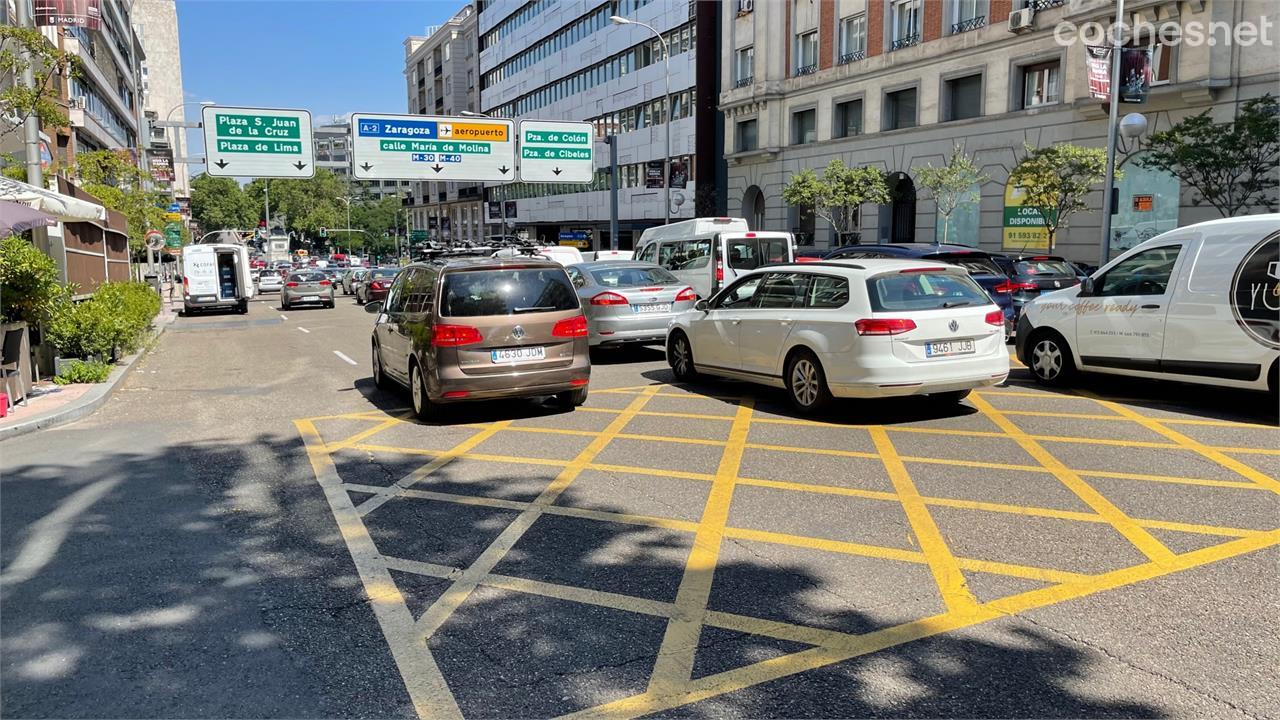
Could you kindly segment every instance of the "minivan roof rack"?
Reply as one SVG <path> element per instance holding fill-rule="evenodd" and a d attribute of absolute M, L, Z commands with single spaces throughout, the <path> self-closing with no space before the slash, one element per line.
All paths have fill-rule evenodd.
<path fill-rule="evenodd" d="M 509 250 L 515 255 L 526 254 L 536 256 L 539 252 L 538 246 L 532 241 L 512 237 L 491 241 L 473 243 L 469 241 L 429 242 L 426 248 L 419 251 L 416 259 L 424 261 L 437 261 L 465 257 L 489 257 L 500 251 Z"/>

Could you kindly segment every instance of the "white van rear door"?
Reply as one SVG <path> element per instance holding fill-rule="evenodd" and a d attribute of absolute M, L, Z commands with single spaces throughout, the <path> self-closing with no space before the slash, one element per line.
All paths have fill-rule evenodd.
<path fill-rule="evenodd" d="M 184 274 L 188 294 L 194 296 L 209 296 L 218 294 L 216 254 L 207 250 L 195 251 L 189 246 L 183 258 Z"/>
<path fill-rule="evenodd" d="M 724 277 L 720 284 L 724 285 L 741 275 L 764 265 L 790 262 L 794 260 L 793 240 L 790 233 L 776 232 L 726 232 L 718 235 L 718 246 L 720 275 Z"/>

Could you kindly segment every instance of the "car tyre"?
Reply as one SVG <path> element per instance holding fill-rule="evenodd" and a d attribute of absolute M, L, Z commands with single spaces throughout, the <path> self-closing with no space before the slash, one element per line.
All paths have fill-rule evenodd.
<path fill-rule="evenodd" d="M 433 404 L 429 397 L 425 379 L 416 361 L 410 365 L 410 392 L 412 409 L 416 418 L 423 421 L 430 420 L 433 415 Z"/>
<path fill-rule="evenodd" d="M 952 391 L 930 394 L 929 397 L 940 404 L 958 404 L 970 395 L 971 389 L 964 390 Z"/>
<path fill-rule="evenodd" d="M 571 409 L 584 405 L 588 397 L 588 389 L 586 386 L 573 390 L 556 393 L 555 398 L 558 404 L 567 409 Z"/>
<path fill-rule="evenodd" d="M 280 310 L 289 310 L 290 308 L 289 304 L 282 295 L 280 306 Z"/>
<path fill-rule="evenodd" d="M 792 355 L 787 364 L 785 380 L 789 399 L 796 410 L 807 414 L 816 413 L 830 404 L 832 397 L 826 383 L 825 374 L 818 359 L 811 352 L 801 351 Z"/>
<path fill-rule="evenodd" d="M 1069 382 L 1075 374 L 1076 369 L 1070 348 L 1062 336 L 1050 329 L 1031 334 L 1028 343 L 1028 366 L 1037 382 L 1047 386 L 1062 386 Z"/>
<path fill-rule="evenodd" d="M 691 344 L 687 336 L 681 330 L 672 333 L 669 339 L 667 351 L 668 363 L 678 381 L 691 381 L 696 379 L 698 375 L 695 366 Z"/>
<path fill-rule="evenodd" d="M 380 355 L 380 349 L 376 343 L 372 345 L 371 362 L 373 373 L 373 380 L 376 387 L 381 390 L 387 390 L 391 389 L 391 382 L 384 372 Z"/>
<path fill-rule="evenodd" d="M 364 305 L 366 301 L 364 299 L 364 295 L 357 291 L 356 296 L 356 301 L 357 305 Z"/>

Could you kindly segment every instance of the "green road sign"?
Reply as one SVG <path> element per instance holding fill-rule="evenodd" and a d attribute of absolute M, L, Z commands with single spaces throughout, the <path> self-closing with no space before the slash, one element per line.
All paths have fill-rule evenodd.
<path fill-rule="evenodd" d="M 314 154 L 310 112 L 303 110 L 206 106 L 201 111 L 208 174 L 212 176 L 295 178 L 308 178 L 314 175 Z"/>
<path fill-rule="evenodd" d="M 410 233 L 410 241 L 426 241 L 428 238 L 428 234 L 426 230 L 412 230 Z"/>
<path fill-rule="evenodd" d="M 170 248 L 174 248 L 181 247 L 181 231 L 182 227 L 181 223 L 175 222 L 169 222 L 164 226 L 165 245 Z"/>
<path fill-rule="evenodd" d="M 519 127 L 521 161 L 519 172 L 520 180 L 528 182 L 566 182 L 589 183 L 594 179 L 593 145 L 593 129 L 590 123 L 576 122 L 558 122 L 534 120 L 521 120 Z"/>

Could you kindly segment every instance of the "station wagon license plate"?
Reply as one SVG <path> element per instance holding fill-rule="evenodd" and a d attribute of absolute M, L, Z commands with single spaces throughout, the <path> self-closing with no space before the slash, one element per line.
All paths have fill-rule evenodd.
<path fill-rule="evenodd" d="M 971 354 L 975 352 L 975 345 L 973 340 L 972 339 L 962 340 L 928 343 L 925 344 L 925 355 L 929 358 L 967 354 Z"/>
<path fill-rule="evenodd" d="M 670 312 L 671 308 L 671 303 L 650 303 L 648 304 L 632 304 L 633 313 L 641 314 L 660 313 Z"/>
<path fill-rule="evenodd" d="M 491 363 L 513 363 L 545 360 L 545 348 L 541 346 L 532 346 L 530 347 L 508 348 L 491 350 Z"/>

